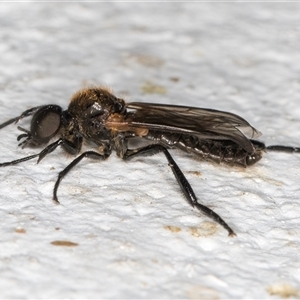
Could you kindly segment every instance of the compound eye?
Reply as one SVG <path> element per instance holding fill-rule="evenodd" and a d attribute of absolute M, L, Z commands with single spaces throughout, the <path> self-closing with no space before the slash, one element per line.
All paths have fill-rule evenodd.
<path fill-rule="evenodd" d="M 49 143 L 47 142 L 56 134 L 60 127 L 61 123 L 62 107 L 55 105 L 48 105 L 39 109 L 32 118 L 30 134 L 31 134 L 33 140 L 39 144 Z"/>

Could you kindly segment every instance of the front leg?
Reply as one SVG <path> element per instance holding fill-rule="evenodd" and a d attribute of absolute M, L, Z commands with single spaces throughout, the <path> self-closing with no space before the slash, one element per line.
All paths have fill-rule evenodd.
<path fill-rule="evenodd" d="M 0 163 L 0 167 L 4 167 L 18 164 L 32 159 L 38 157 L 37 163 L 38 163 L 47 155 L 53 152 L 58 146 L 63 146 L 64 150 L 71 154 L 75 154 L 78 153 L 81 147 L 81 144 L 77 146 L 67 140 L 61 138 L 56 141 L 50 144 L 46 147 L 40 152 L 36 154 L 8 162 Z"/>
<path fill-rule="evenodd" d="M 47 107 L 45 106 L 38 106 L 29 109 L 25 111 L 19 116 L 11 119 L 1 124 L 0 125 L 0 129 L 1 129 L 13 123 L 17 123 L 18 122 L 22 119 L 29 116 L 33 115 L 35 112 L 44 107 Z"/>
<path fill-rule="evenodd" d="M 110 154 L 111 153 L 106 152 L 106 154 L 101 154 L 97 152 L 93 151 L 86 151 L 76 158 L 66 167 L 59 173 L 58 177 L 53 190 L 53 199 L 57 204 L 61 203 L 58 201 L 57 192 L 58 188 L 62 179 L 68 174 L 70 170 L 74 168 L 83 158 L 87 158 L 94 159 L 103 160 L 107 158 Z"/>
<path fill-rule="evenodd" d="M 216 213 L 212 210 L 204 205 L 199 203 L 195 194 L 191 186 L 179 167 L 170 154 L 168 150 L 164 146 L 157 144 L 154 144 L 144 147 L 136 149 L 128 149 L 124 154 L 123 159 L 126 160 L 132 159 L 133 157 L 140 156 L 147 156 L 156 154 L 162 151 L 166 157 L 175 177 L 177 181 L 189 204 L 193 207 L 195 206 L 200 211 L 207 216 L 211 218 L 225 228 L 228 232 L 230 237 L 236 235 L 226 222 Z"/>

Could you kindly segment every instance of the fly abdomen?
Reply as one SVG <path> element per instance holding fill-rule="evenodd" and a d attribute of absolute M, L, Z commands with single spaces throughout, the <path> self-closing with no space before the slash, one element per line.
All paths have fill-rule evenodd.
<path fill-rule="evenodd" d="M 175 133 L 170 133 L 155 131 L 150 131 L 144 138 L 154 141 L 154 142 L 170 148 L 178 148 L 186 152 L 195 154 L 205 160 L 212 161 L 219 163 L 225 163 L 230 165 L 234 165 L 246 167 L 254 164 L 260 160 L 262 156 L 262 152 L 267 148 L 264 143 L 254 140 L 250 140 L 253 146 L 254 151 L 251 153 L 248 152 L 242 147 L 236 143 L 230 140 L 205 139 L 201 139 L 193 135 L 186 135 Z"/>
<path fill-rule="evenodd" d="M 262 155 L 262 151 L 265 149 L 265 145 L 263 143 L 255 141 L 252 142 L 254 150 L 253 153 L 250 153 L 236 143 L 229 140 L 222 140 L 200 139 L 195 136 L 190 136 L 182 135 L 178 140 L 174 146 L 183 150 L 190 153 L 193 153 L 205 160 L 213 161 L 219 163 L 225 163 L 231 165 L 237 165 L 245 167 L 249 166 L 254 164 L 261 159 Z"/>

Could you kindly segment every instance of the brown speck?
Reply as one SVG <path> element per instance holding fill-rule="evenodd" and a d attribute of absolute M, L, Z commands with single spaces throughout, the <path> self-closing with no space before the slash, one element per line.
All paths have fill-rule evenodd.
<path fill-rule="evenodd" d="M 205 237 L 213 235 L 217 230 L 217 226 L 215 223 L 209 222 L 204 222 L 198 227 L 190 227 L 191 236 L 192 235 L 196 237 L 204 236 Z"/>
<path fill-rule="evenodd" d="M 196 285 L 198 286 L 191 286 L 187 291 L 187 299 L 203 299 L 212 300 L 216 300 L 220 299 L 218 292 L 208 287 L 202 286 Z"/>
<path fill-rule="evenodd" d="M 201 176 L 202 175 L 201 172 L 197 171 L 188 171 L 185 173 L 192 174 L 197 176 Z"/>
<path fill-rule="evenodd" d="M 164 228 L 165 229 L 170 231 L 174 233 L 180 232 L 181 230 L 181 228 L 174 226 L 169 225 L 165 225 Z"/>
<path fill-rule="evenodd" d="M 164 87 L 160 85 L 153 83 L 149 81 L 148 81 L 146 82 L 145 82 L 141 89 L 142 89 L 142 92 L 146 94 L 165 94 L 167 93 L 167 89 Z"/>
<path fill-rule="evenodd" d="M 170 77 L 169 79 L 174 82 L 178 82 L 179 81 L 179 77 Z"/>
<path fill-rule="evenodd" d="M 272 296 L 278 296 L 282 298 L 297 297 L 300 295 L 299 290 L 298 290 L 290 285 L 285 283 L 281 283 L 283 284 L 275 284 L 271 286 L 270 286 L 266 289 L 268 293 Z"/>
<path fill-rule="evenodd" d="M 190 229 L 191 235 L 196 236 L 194 237 L 198 237 L 201 235 L 198 233 L 198 229 L 195 227 L 191 227 Z"/>
<path fill-rule="evenodd" d="M 26 233 L 26 230 L 22 228 L 19 227 L 15 229 L 15 232 L 18 233 L 22 234 Z"/>
<path fill-rule="evenodd" d="M 78 246 L 78 244 L 70 241 L 56 240 L 58 241 L 54 241 L 50 243 L 53 245 L 58 246 L 62 246 L 71 247 Z"/>

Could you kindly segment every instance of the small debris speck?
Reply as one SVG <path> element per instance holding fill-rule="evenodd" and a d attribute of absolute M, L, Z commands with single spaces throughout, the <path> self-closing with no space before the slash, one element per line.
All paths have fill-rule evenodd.
<path fill-rule="evenodd" d="M 165 225 L 164 228 L 165 229 L 170 231 L 174 233 L 180 232 L 181 230 L 181 228 L 174 226 L 169 225 Z"/>
<path fill-rule="evenodd" d="M 62 246 L 71 247 L 78 246 L 78 244 L 70 241 L 56 240 L 58 241 L 52 241 L 51 244 L 57 246 Z"/>

